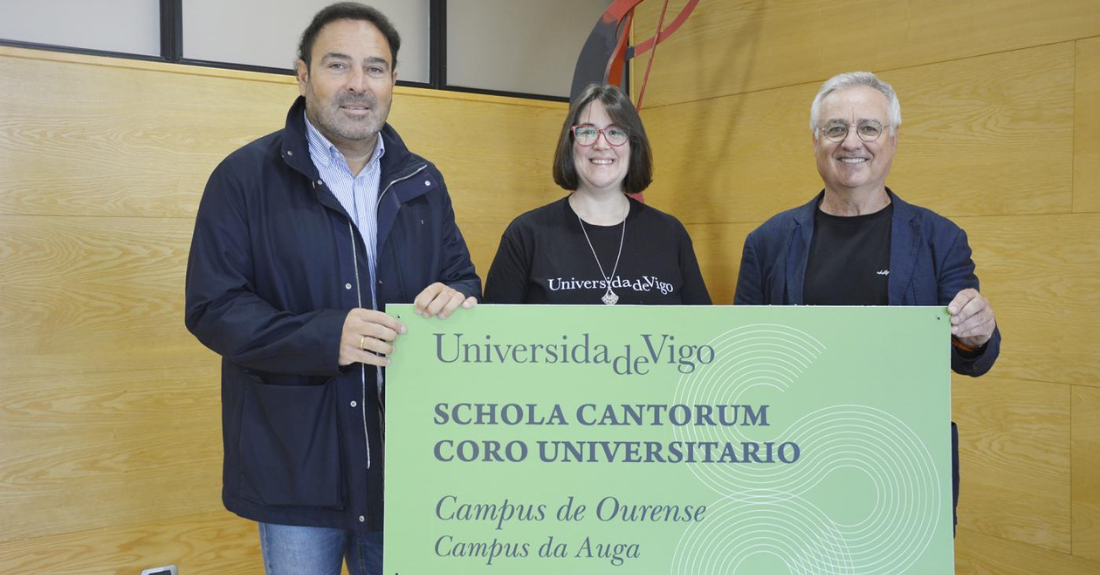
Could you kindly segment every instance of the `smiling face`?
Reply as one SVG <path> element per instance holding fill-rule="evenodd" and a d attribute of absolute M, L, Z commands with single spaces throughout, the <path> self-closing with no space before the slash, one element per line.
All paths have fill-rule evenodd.
<path fill-rule="evenodd" d="M 623 192 L 623 184 L 629 168 L 631 151 L 629 140 L 620 146 L 611 146 L 604 135 L 600 134 L 591 146 L 582 146 L 575 141 L 572 145 L 572 155 L 578 178 L 578 190 L 592 193 Z M 589 126 L 603 130 L 615 125 L 602 102 L 596 98 L 578 113 L 576 126 Z"/>
<path fill-rule="evenodd" d="M 306 114 L 312 124 L 341 151 L 373 149 L 377 135 L 386 121 L 391 104 L 396 74 L 392 69 L 392 57 L 389 45 L 384 35 L 370 22 L 358 20 L 337 20 L 323 26 L 312 47 L 310 67 L 299 59 L 297 71 L 300 93 L 306 100 Z"/>
<path fill-rule="evenodd" d="M 891 127 L 884 130 L 875 142 L 863 142 L 853 128 L 842 141 L 833 142 L 825 138 L 820 128 L 814 134 L 814 149 L 818 170 L 827 191 L 836 194 L 864 193 L 871 194 L 885 191 L 885 180 L 890 170 L 897 142 L 896 128 Z M 860 86 L 839 90 L 832 93 L 821 102 L 819 127 L 838 120 L 854 127 L 862 120 L 876 120 L 884 126 L 889 124 L 887 97 L 877 90 L 869 87 Z"/>

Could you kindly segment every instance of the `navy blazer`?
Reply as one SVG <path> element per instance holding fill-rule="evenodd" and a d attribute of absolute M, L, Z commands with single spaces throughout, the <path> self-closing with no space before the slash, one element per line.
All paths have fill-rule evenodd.
<path fill-rule="evenodd" d="M 968 288 L 980 289 L 965 232 L 951 221 L 927 209 L 908 204 L 887 188 L 894 207 L 891 224 L 890 273 L 888 277 L 888 305 L 947 305 L 959 291 Z M 803 305 L 804 281 L 817 207 L 824 196 L 823 191 L 807 204 L 778 214 L 750 233 L 745 242 L 734 301 L 738 305 Z M 977 377 L 989 371 L 998 356 L 1002 336 L 996 327 L 991 338 L 976 354 L 964 354 L 951 345 L 951 368 L 957 373 Z M 951 423 L 953 507 L 957 508 L 959 489 L 958 433 L 956 425 Z"/>
<path fill-rule="evenodd" d="M 946 306 L 962 289 L 980 289 L 965 232 L 951 221 L 927 209 L 906 203 L 887 188 L 893 204 L 888 291 L 888 305 Z M 823 196 L 823 191 L 805 205 L 783 212 L 769 219 L 746 237 L 734 301 L 738 305 L 802 305 L 804 281 L 814 224 L 814 214 Z M 976 377 L 988 372 L 998 356 L 1001 338 L 999 329 L 995 329 L 992 337 L 977 354 L 965 354 L 951 347 L 951 369 L 960 374 Z"/>

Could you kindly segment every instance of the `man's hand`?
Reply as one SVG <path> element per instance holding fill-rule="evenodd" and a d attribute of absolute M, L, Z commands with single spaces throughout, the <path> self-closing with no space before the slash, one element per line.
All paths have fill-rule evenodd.
<path fill-rule="evenodd" d="M 953 337 L 967 347 L 980 348 L 992 337 L 996 324 L 993 311 L 988 300 L 975 289 L 969 288 L 960 291 L 948 305 L 948 311 L 951 316 L 952 332 Z"/>
<path fill-rule="evenodd" d="M 428 286 L 415 298 L 414 303 L 416 313 L 424 317 L 431 317 L 436 316 L 442 319 L 446 319 L 460 306 L 465 309 L 469 309 L 475 306 L 478 300 L 474 297 L 467 297 L 460 292 L 440 282 L 436 282 Z"/>
<path fill-rule="evenodd" d="M 379 366 L 389 366 L 389 359 L 384 356 L 391 353 L 394 349 L 392 344 L 398 335 L 406 332 L 405 326 L 395 318 L 378 311 L 360 308 L 355 308 L 348 313 L 342 330 L 338 364 L 342 366 L 358 363 Z"/>

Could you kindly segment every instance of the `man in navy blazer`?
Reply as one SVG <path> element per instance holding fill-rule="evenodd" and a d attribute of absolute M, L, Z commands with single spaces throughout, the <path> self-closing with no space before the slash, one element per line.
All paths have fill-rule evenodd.
<path fill-rule="evenodd" d="M 824 83 L 812 103 L 810 124 L 817 166 L 825 189 L 806 205 L 777 214 L 748 235 L 744 246 L 734 302 L 739 305 L 947 305 L 952 324 L 951 366 L 956 373 L 977 377 L 989 371 L 998 356 L 1001 338 L 990 303 L 981 293 L 965 232 L 951 221 L 927 209 L 906 203 L 885 185 L 896 147 L 902 113 L 893 87 L 868 72 L 838 74 Z M 958 499 L 957 432 L 952 424 L 954 499 Z"/>

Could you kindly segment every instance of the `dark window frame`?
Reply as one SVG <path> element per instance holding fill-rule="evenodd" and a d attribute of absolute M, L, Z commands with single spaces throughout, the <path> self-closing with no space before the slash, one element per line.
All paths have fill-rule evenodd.
<path fill-rule="evenodd" d="M 183 0 L 160 0 L 160 55 L 156 56 L 11 40 L 0 38 L 0 45 L 31 49 L 135 60 L 166 63 L 294 76 L 296 72 L 292 69 L 187 58 L 183 57 L 183 35 L 182 31 L 183 11 Z M 456 86 L 448 85 L 446 80 L 447 44 L 447 0 L 430 0 L 429 13 L 429 82 L 397 81 L 398 86 L 432 89 L 436 90 L 561 102 L 568 102 L 568 97 Z"/>

